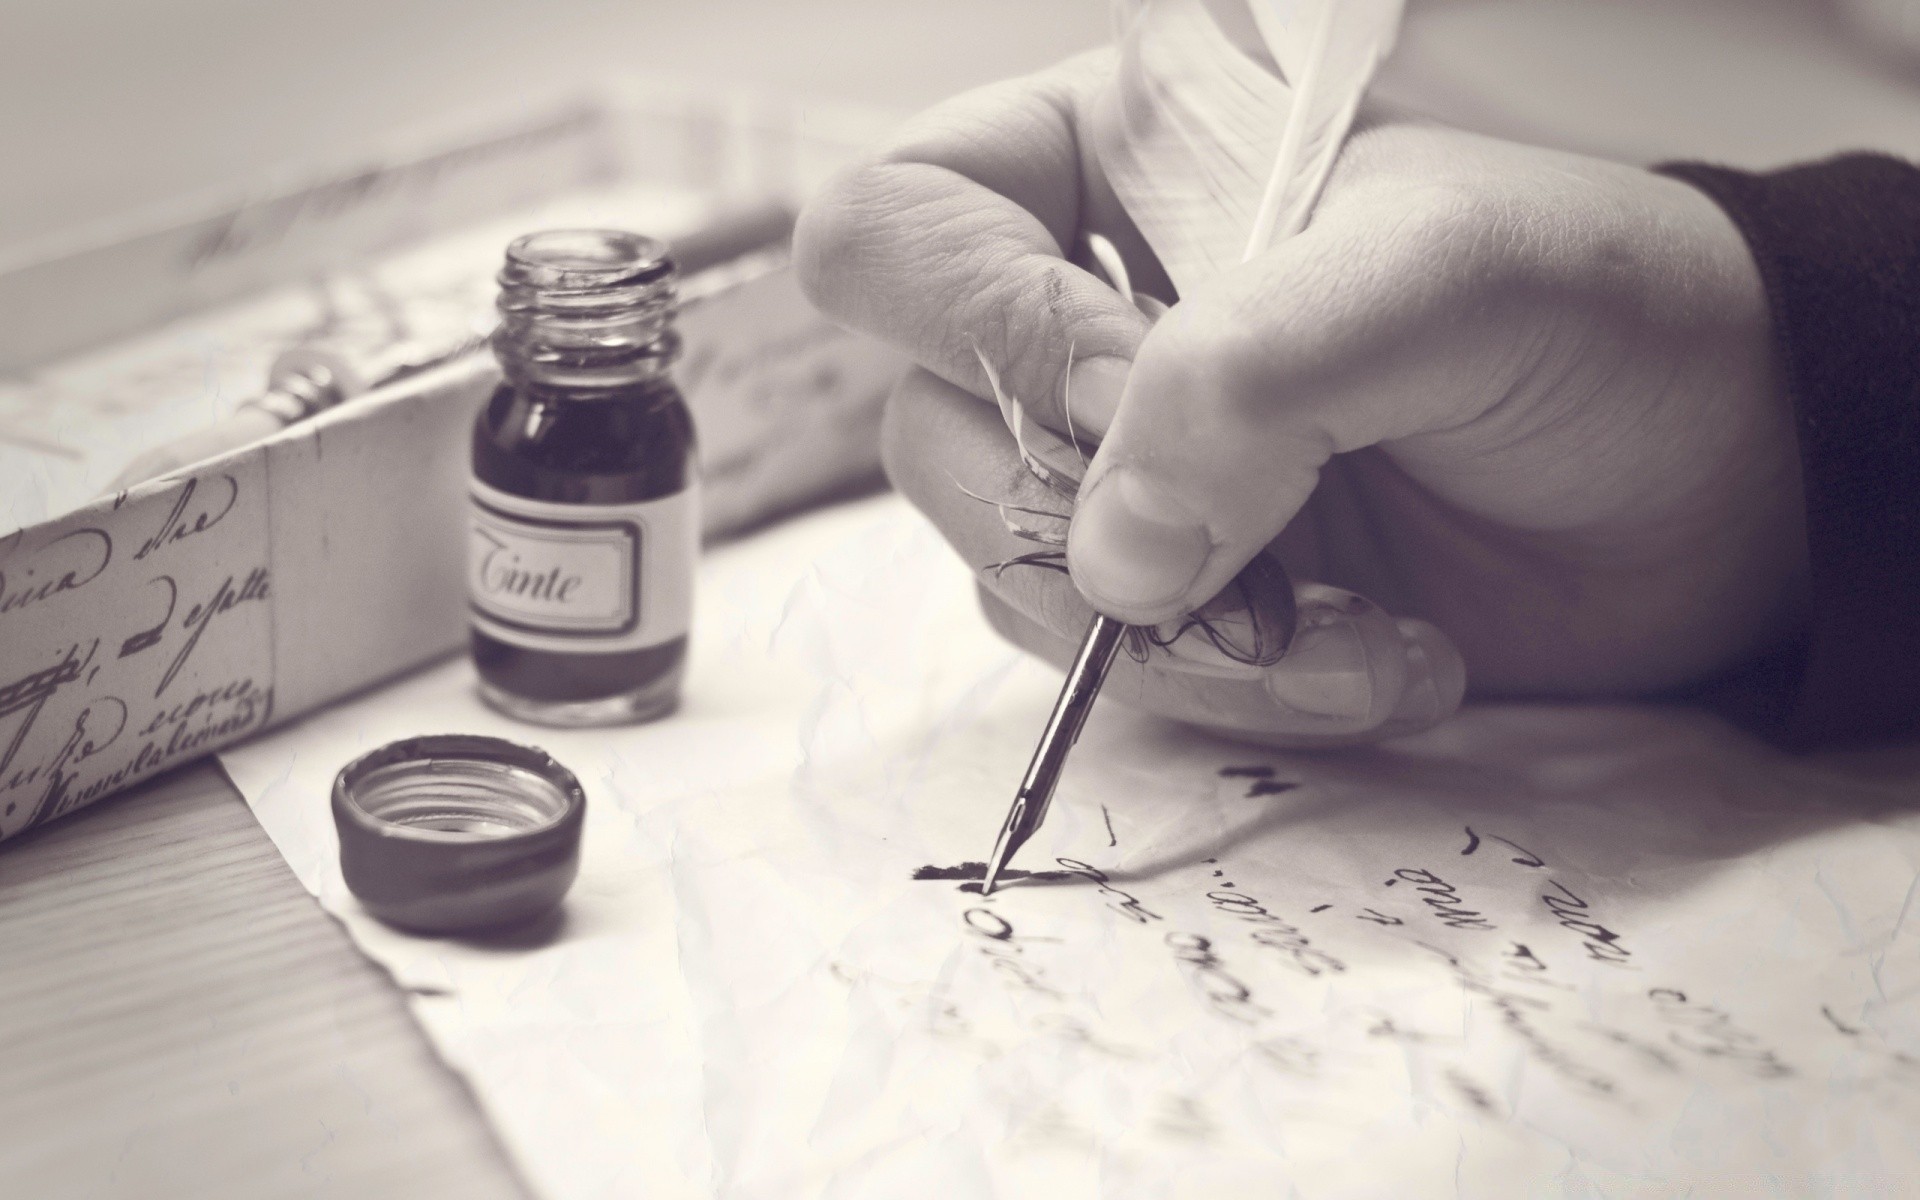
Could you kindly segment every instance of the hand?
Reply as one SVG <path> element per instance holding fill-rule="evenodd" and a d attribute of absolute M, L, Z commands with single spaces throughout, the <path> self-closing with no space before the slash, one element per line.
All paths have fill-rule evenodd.
<path fill-rule="evenodd" d="M 1773 646 L 1803 619 L 1806 564 L 1803 506 L 1790 410 L 1773 369 L 1762 283 L 1738 233 L 1712 202 L 1685 185 L 1642 170 L 1432 128 L 1383 125 L 1351 138 L 1307 231 L 1179 301 L 1155 327 L 1068 256 L 1089 230 L 1114 240 L 1146 290 L 1173 297 L 1088 149 L 1108 60 L 1089 55 L 1042 75 L 966 95 L 921 118 L 878 158 L 842 177 L 803 214 L 796 247 L 808 292 L 829 315 L 899 345 L 924 367 L 894 395 L 884 436 L 890 475 L 977 568 L 1032 550 L 958 487 L 1016 503 L 1049 503 L 1015 457 L 975 351 L 997 367 L 1004 384 L 1058 430 L 1069 389 L 1074 427 L 1101 436 L 1072 523 L 1067 562 L 1084 601 L 1130 623 L 1162 623 L 1206 602 L 1268 543 L 1302 587 L 1303 633 L 1289 657 L 1257 679 L 1168 655 L 1131 667 L 1108 688 L 1181 720 L 1279 740 L 1363 737 L 1437 721 L 1459 701 L 1457 644 L 1480 695 L 1637 696 L 1697 681 Z M 1077 640 L 1088 610 L 1062 575 L 1012 568 L 982 575 L 995 624 L 1016 641 L 1058 661 Z M 1358 592 L 1413 620 L 1392 622 Z"/>

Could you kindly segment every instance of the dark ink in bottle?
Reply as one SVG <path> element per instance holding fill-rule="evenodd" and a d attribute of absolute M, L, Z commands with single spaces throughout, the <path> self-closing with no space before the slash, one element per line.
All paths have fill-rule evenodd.
<path fill-rule="evenodd" d="M 674 330 L 675 268 L 661 243 L 629 233 L 599 229 L 536 233 L 512 242 L 500 277 L 502 322 L 493 341 L 505 378 L 475 422 L 472 445 L 472 514 L 469 563 L 472 652 L 486 701 L 512 716 L 555 725 L 600 725 L 651 719 L 673 710 L 683 674 L 699 535 L 693 429 L 689 411 L 667 371 L 680 346 Z"/>

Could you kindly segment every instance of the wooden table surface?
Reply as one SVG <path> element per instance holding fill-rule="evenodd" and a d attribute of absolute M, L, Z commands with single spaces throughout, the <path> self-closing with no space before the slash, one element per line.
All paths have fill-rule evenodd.
<path fill-rule="evenodd" d="M 388 975 L 362 956 L 298 883 L 217 765 L 205 759 L 0 846 L 0 1197 L 15 1199 L 316 1196 L 493 1199 L 527 1195 L 461 1081 L 435 1058 Z"/>

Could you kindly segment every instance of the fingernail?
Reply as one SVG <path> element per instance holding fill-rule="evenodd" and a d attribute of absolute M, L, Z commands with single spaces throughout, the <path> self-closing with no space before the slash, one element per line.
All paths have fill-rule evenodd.
<path fill-rule="evenodd" d="M 1384 727 L 1397 731 L 1403 727 L 1409 730 L 1429 727 L 1442 716 L 1439 690 L 1433 675 L 1433 664 L 1424 647 L 1411 641 L 1406 648 L 1407 680 L 1403 693 Z"/>
<path fill-rule="evenodd" d="M 1074 580 L 1098 607 L 1121 610 L 1121 614 L 1163 608 L 1181 599 L 1196 579 L 1212 550 L 1212 541 L 1199 518 L 1158 483 L 1127 467 L 1117 467 L 1105 473 L 1081 496 L 1069 530 L 1069 560 Z"/>
<path fill-rule="evenodd" d="M 1383 729 L 1412 731 L 1432 726 L 1458 709 L 1465 690 L 1464 664 L 1450 640 L 1435 627 L 1423 621 L 1402 619 L 1395 622 L 1404 641 L 1408 680 L 1404 694 Z"/>
<path fill-rule="evenodd" d="M 1348 622 L 1307 628 L 1298 635 L 1286 656 L 1268 675 L 1267 690 L 1278 702 L 1299 712 L 1331 718 L 1360 719 L 1370 714 L 1373 696 L 1373 684 L 1366 646 L 1358 628 Z"/>
<path fill-rule="evenodd" d="M 1064 405 L 1077 433 L 1101 435 L 1109 428 L 1117 411 L 1132 364 L 1127 359 L 1111 356 L 1097 356 L 1076 361 L 1069 367 Z"/>

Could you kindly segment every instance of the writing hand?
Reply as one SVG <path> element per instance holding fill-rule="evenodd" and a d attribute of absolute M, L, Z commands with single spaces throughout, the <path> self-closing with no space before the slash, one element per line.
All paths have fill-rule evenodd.
<path fill-rule="evenodd" d="M 1458 702 L 1457 644 L 1484 694 L 1628 697 L 1694 682 L 1764 650 L 1794 629 L 1804 604 L 1804 519 L 1792 423 L 1770 356 L 1764 292 L 1738 233 L 1711 202 L 1683 184 L 1641 170 L 1432 128 L 1368 127 L 1350 141 L 1307 231 L 1177 303 L 1156 326 L 1069 258 L 1086 231 L 1108 235 L 1136 269 L 1136 285 L 1172 298 L 1089 151 L 1107 60 L 1090 55 L 1046 74 L 967 95 L 923 117 L 876 159 L 844 176 L 803 214 L 797 247 L 808 290 L 829 314 L 901 346 L 926 369 L 902 385 L 889 410 L 886 443 L 891 476 L 977 567 L 1029 550 L 953 484 L 1007 500 L 1031 487 L 994 410 L 974 348 L 997 367 L 1007 387 L 1058 429 L 1069 382 L 1075 427 L 1100 435 L 1067 545 L 1072 581 L 1040 570 L 985 574 L 990 616 L 1015 640 L 1058 659 L 1091 605 L 1131 623 L 1162 623 L 1207 602 L 1263 546 L 1304 580 L 1302 618 L 1318 611 L 1327 628 L 1255 683 L 1164 655 L 1112 690 L 1180 719 L 1279 739 L 1362 736 L 1439 719 Z M 1409 619 L 1396 622 L 1343 593 L 1362 593 Z"/>

